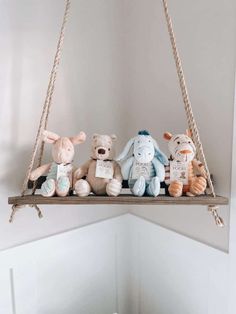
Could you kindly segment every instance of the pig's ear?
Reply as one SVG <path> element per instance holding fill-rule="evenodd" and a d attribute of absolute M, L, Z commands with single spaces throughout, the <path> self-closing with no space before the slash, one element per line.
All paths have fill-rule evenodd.
<path fill-rule="evenodd" d="M 169 141 L 171 139 L 173 135 L 169 132 L 166 132 L 163 134 L 163 138 Z"/>
<path fill-rule="evenodd" d="M 75 145 L 79 144 L 84 143 L 86 139 L 86 135 L 85 133 L 81 131 L 78 135 L 71 137 L 70 138 L 71 141 L 73 145 Z"/>
<path fill-rule="evenodd" d="M 47 143 L 52 144 L 56 142 L 60 137 L 60 136 L 55 133 L 48 131 L 44 130 L 43 133 L 43 141 Z"/>
<path fill-rule="evenodd" d="M 192 138 L 192 133 L 190 129 L 186 129 L 186 135 L 191 138 Z"/>

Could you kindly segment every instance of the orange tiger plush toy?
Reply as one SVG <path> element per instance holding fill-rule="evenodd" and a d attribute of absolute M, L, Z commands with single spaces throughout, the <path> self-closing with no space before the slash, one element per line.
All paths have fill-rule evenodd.
<path fill-rule="evenodd" d="M 170 195 L 174 197 L 179 197 L 183 195 L 194 196 L 204 194 L 207 185 L 206 174 L 205 169 L 202 163 L 195 158 L 196 148 L 191 138 L 190 132 L 187 129 L 186 134 L 180 134 L 172 135 L 171 133 L 167 132 L 164 133 L 164 137 L 168 142 L 168 147 L 171 155 L 170 158 L 170 164 L 166 168 L 165 183 L 169 186 L 168 189 Z"/>

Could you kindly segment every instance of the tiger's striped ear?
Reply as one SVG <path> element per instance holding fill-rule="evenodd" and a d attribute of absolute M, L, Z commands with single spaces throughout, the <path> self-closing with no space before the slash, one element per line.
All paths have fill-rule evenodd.
<path fill-rule="evenodd" d="M 163 138 L 169 141 L 171 139 L 173 135 L 169 132 L 166 132 L 163 134 Z"/>
<path fill-rule="evenodd" d="M 186 129 L 186 135 L 191 138 L 192 138 L 192 133 L 190 129 Z"/>

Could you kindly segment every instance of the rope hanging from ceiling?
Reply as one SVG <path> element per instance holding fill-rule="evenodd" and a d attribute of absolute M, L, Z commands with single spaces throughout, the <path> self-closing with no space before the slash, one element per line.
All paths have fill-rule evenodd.
<path fill-rule="evenodd" d="M 22 187 L 21 197 L 25 196 L 28 189 L 28 184 L 31 172 L 35 163 L 38 168 L 41 164 L 44 152 L 44 142 L 41 140 L 43 131 L 47 129 L 49 115 L 53 97 L 57 75 L 61 57 L 62 48 L 64 40 L 66 25 L 68 19 L 71 0 L 65 0 L 65 9 L 55 56 L 50 76 L 45 100 L 43 104 L 42 112 L 30 160 Z M 162 0 L 167 27 L 175 63 L 185 111 L 187 119 L 188 126 L 191 132 L 194 144 L 196 145 L 197 150 L 197 154 L 206 169 L 206 175 L 209 188 L 207 194 L 213 198 L 217 198 L 214 188 L 201 141 L 199 132 L 192 108 L 183 71 L 182 64 L 177 46 L 172 22 L 168 8 L 167 0 Z M 210 204 L 209 201 L 208 208 L 214 218 L 217 226 L 224 226 L 223 219 L 218 214 L 217 210 L 218 206 Z M 12 209 L 12 213 L 9 221 L 12 222 L 16 211 L 24 205 L 13 204 Z M 41 219 L 42 214 L 39 208 L 36 204 L 28 204 L 28 206 L 33 207 L 37 210 L 39 216 Z M 32 189 L 32 196 L 35 193 L 37 182 L 35 182 Z"/>

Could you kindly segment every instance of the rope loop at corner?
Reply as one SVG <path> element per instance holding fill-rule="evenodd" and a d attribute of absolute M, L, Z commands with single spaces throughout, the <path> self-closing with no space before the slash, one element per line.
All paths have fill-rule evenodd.
<path fill-rule="evenodd" d="M 208 209 L 212 214 L 215 220 L 215 222 L 217 226 L 222 228 L 223 227 L 225 226 L 223 218 L 219 216 L 218 211 L 217 211 L 219 207 L 219 206 L 214 205 L 210 205 L 209 204 Z"/>
<path fill-rule="evenodd" d="M 39 219 L 43 218 L 42 212 L 41 211 L 37 204 L 20 205 L 14 204 L 12 207 L 12 211 L 9 219 L 9 223 L 13 223 L 15 216 L 16 212 L 20 209 L 24 207 L 27 207 L 28 206 L 32 208 L 35 208 L 37 212 L 38 216 Z"/>

